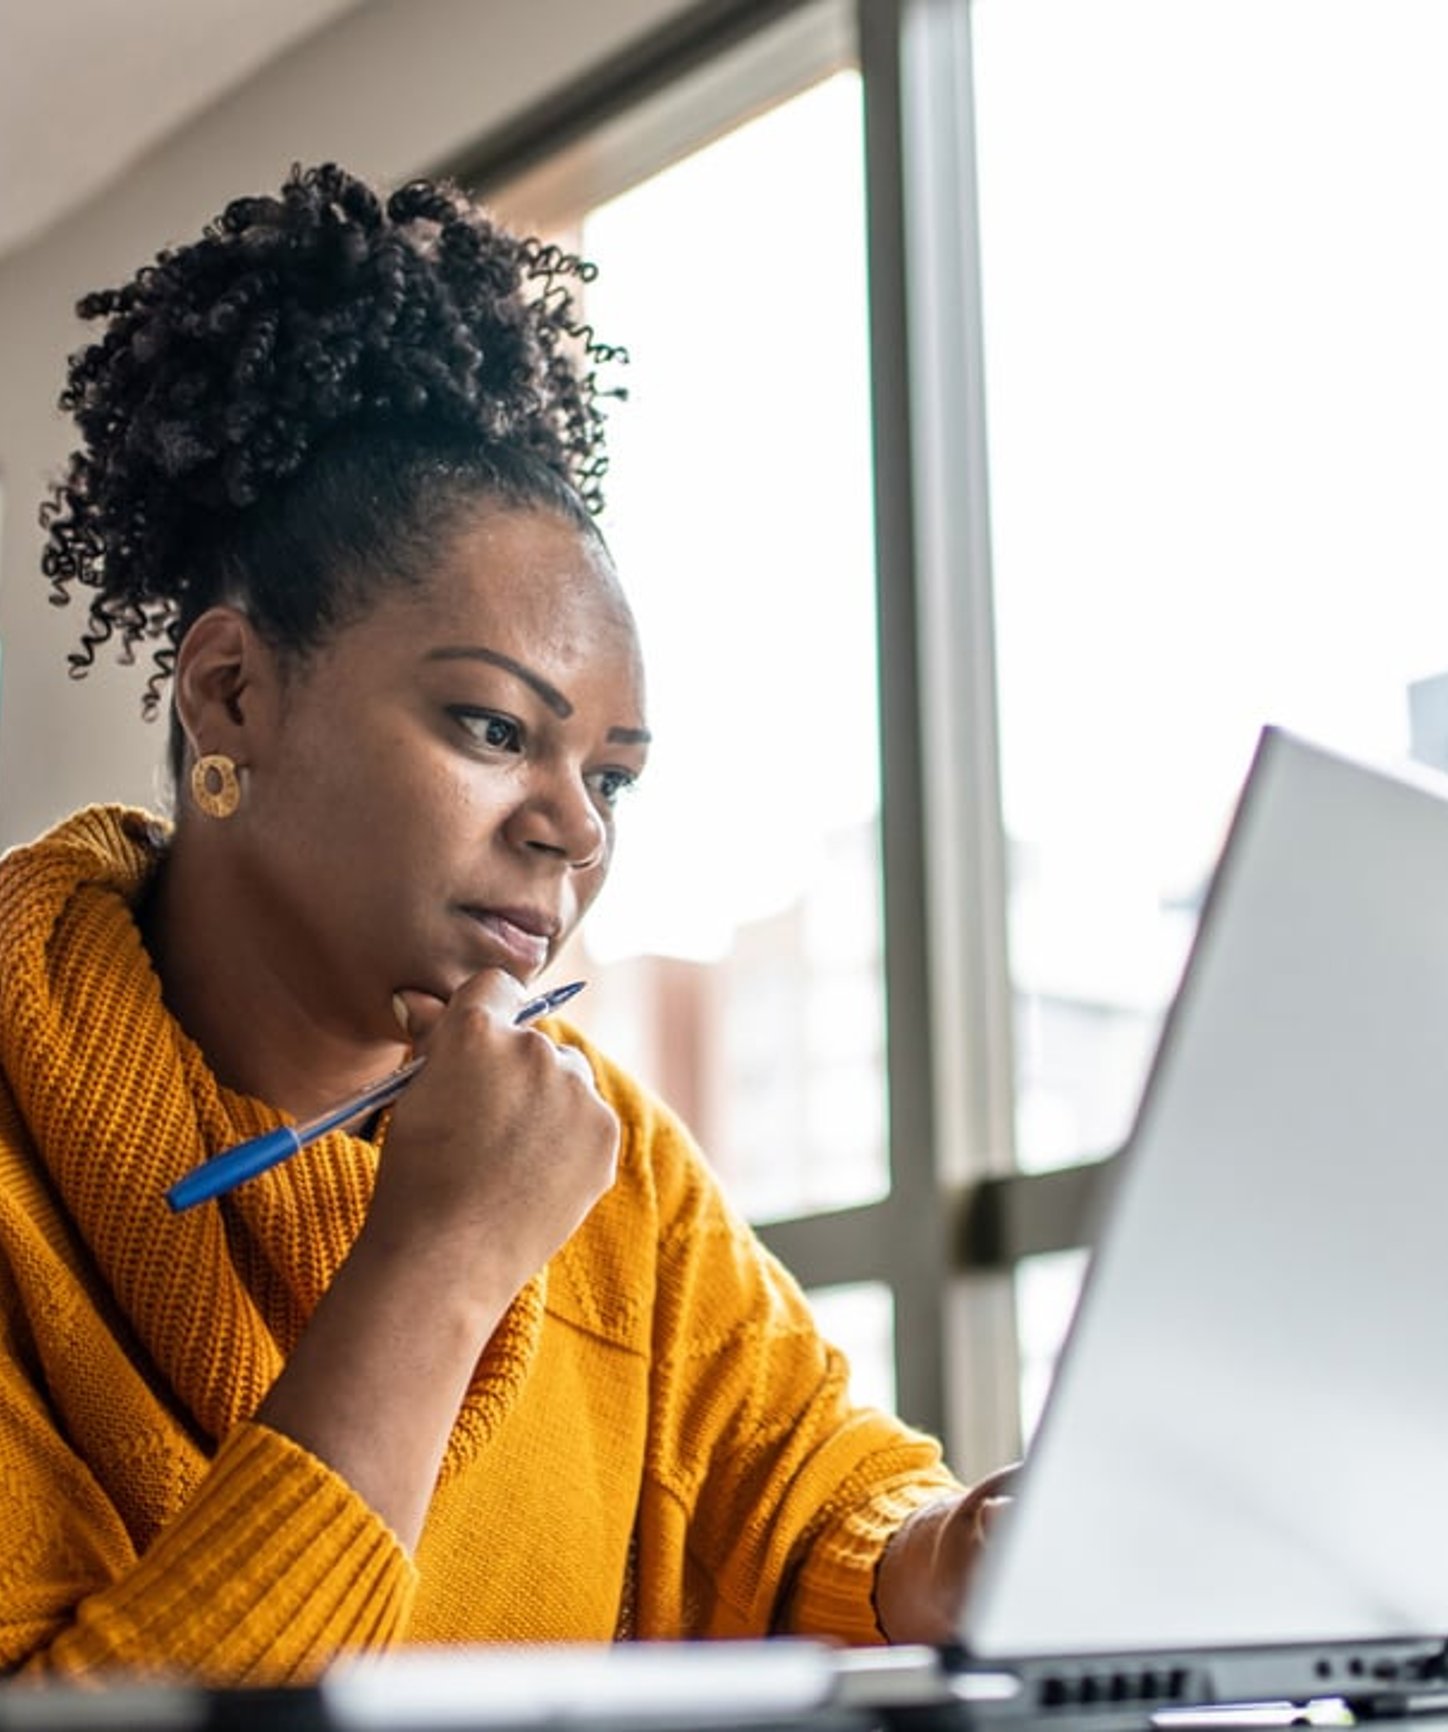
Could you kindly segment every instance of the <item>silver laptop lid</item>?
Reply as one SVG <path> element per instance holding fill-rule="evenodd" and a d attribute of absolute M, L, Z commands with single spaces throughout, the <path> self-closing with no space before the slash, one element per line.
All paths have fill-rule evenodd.
<path fill-rule="evenodd" d="M 1264 734 L 1153 1071 L 1070 1339 L 1012 1512 L 993 1543 L 965 1616 L 964 1645 L 977 1658 L 1287 1644 L 1448 1632 L 1448 906 L 1448 782 L 1373 771 L 1268 729 Z"/>

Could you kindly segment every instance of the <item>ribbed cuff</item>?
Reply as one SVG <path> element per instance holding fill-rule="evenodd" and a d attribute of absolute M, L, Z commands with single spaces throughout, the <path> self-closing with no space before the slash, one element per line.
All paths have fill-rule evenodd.
<path fill-rule="evenodd" d="M 226 1438 L 196 1493 L 124 1579 L 79 1606 L 74 1628 L 59 1639 L 52 1654 L 59 1671 L 97 1671 L 191 1679 L 216 1684 L 274 1684 L 311 1680 L 340 1652 L 386 1648 L 404 1633 L 416 1588 L 415 1569 L 392 1530 L 338 1474 L 290 1439 L 257 1423 L 241 1425 Z"/>
<path fill-rule="evenodd" d="M 908 1481 L 876 1491 L 867 1502 L 842 1514 L 815 1538 L 797 1576 L 791 1599 L 789 1625 L 798 1634 L 824 1633 L 851 1645 L 879 1645 L 887 1641 L 876 1618 L 874 1594 L 876 1570 L 890 1540 L 908 1516 L 921 1507 L 960 1489 L 958 1482 L 943 1468 L 928 1479 L 915 1475 Z"/>

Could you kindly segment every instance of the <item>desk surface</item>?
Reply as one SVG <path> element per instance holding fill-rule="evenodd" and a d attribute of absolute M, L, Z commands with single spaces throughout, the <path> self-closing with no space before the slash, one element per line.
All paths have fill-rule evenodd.
<path fill-rule="evenodd" d="M 356 1732 L 713 1732 L 726 1726 L 740 1732 L 1269 1732 L 1286 1726 L 1338 1728 L 1360 1724 L 1338 1698 L 1295 1707 L 1282 1703 L 1206 1708 L 1109 1701 L 1048 1705 L 1034 1692 L 965 1701 L 960 1693 L 982 1678 L 952 1670 L 932 1648 L 840 1650 L 813 1641 L 776 1641 L 411 1649 L 341 1664 L 319 1685 L 289 1689 L 214 1689 L 122 1683 L 107 1689 L 0 1684 L 0 1732 Z M 1402 1732 L 1448 1732 L 1447 1695 L 1414 1699 L 1382 1697 L 1379 1705 Z"/>

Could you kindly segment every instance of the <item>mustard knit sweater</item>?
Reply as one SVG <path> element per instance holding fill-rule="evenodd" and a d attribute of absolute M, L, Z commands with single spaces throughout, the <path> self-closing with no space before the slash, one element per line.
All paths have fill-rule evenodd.
<path fill-rule="evenodd" d="M 167 1009 L 131 911 L 166 845 L 165 828 L 142 813 L 97 807 L 0 861 L 0 1671 L 38 1677 L 185 1676 L 226 1684 L 308 1680 L 339 1652 L 423 1642 L 754 1636 L 781 1629 L 877 1641 L 870 1599 L 877 1557 L 907 1512 L 954 1486 L 933 1442 L 847 1400 L 844 1364 L 817 1336 L 799 1290 L 729 1209 L 680 1123 L 616 1068 L 588 1054 L 624 1129 L 618 1179 L 576 1235 L 520 1293 L 483 1354 L 454 1429 L 415 1559 L 347 1483 L 294 1443 L 251 1419 L 364 1219 L 378 1153 L 373 1143 L 338 1132 L 217 1204 L 174 1216 L 162 1201 L 166 1187 L 199 1160 L 281 1121 L 272 1109 L 223 1088 Z"/>

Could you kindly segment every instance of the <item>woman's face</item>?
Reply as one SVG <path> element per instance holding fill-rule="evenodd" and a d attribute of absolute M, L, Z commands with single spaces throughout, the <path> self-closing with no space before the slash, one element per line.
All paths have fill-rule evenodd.
<path fill-rule="evenodd" d="M 224 825 L 250 933 L 319 1021 L 372 1038 L 391 1028 L 391 994 L 406 987 L 444 1000 L 475 971 L 495 966 L 528 983 L 545 968 L 600 891 L 612 858 L 616 801 L 642 770 L 647 746 L 640 654 L 632 620 L 601 547 L 561 518 L 547 512 L 494 508 L 454 535 L 422 589 L 395 588 L 281 684 L 272 724 L 249 747 L 242 809 Z"/>

